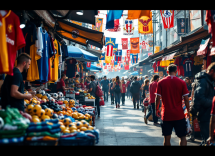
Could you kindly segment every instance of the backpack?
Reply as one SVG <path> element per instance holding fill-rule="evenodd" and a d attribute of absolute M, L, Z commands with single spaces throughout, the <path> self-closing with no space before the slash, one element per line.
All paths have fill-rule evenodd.
<path fill-rule="evenodd" d="M 95 95 L 98 97 L 102 97 L 103 96 L 103 92 L 99 85 L 98 86 L 98 82 L 97 82 Z"/>
<path fill-rule="evenodd" d="M 116 85 L 114 89 L 115 93 L 120 93 L 120 88 L 119 84 L 117 85 Z"/>

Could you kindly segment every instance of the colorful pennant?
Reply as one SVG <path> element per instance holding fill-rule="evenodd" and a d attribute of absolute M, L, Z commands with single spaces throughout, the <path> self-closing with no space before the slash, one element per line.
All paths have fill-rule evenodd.
<path fill-rule="evenodd" d="M 123 17 L 123 35 L 133 35 L 134 33 L 134 24 L 133 20 L 126 19 L 126 17 Z"/>
<path fill-rule="evenodd" d="M 122 57 L 122 50 L 118 50 L 115 54 L 115 61 L 121 61 Z"/>
<path fill-rule="evenodd" d="M 152 20 L 152 11 L 150 14 L 150 17 L 146 16 L 142 16 L 139 20 L 138 18 L 138 29 L 139 33 L 144 34 L 148 34 L 153 33 Z"/>
<path fill-rule="evenodd" d="M 135 37 L 137 38 L 130 38 L 131 49 L 130 53 L 134 54 L 139 53 L 139 37 Z"/>
<path fill-rule="evenodd" d="M 92 29 L 95 30 L 102 32 L 103 32 L 103 18 L 96 18 L 96 25 L 92 25 Z"/>
<path fill-rule="evenodd" d="M 115 40 L 117 39 L 113 38 L 107 37 L 106 38 L 105 46 L 107 46 L 106 56 L 113 56 L 113 48 L 115 45 Z"/>
<path fill-rule="evenodd" d="M 128 38 L 124 38 L 120 39 L 122 40 L 122 50 L 124 50 L 128 49 Z"/>

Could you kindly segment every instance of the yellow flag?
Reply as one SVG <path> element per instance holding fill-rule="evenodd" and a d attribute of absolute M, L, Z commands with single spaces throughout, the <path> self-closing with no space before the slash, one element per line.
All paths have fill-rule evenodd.
<path fill-rule="evenodd" d="M 112 57 L 110 56 L 105 56 L 105 63 L 111 63 L 111 61 Z"/>
<path fill-rule="evenodd" d="M 155 47 L 154 54 L 159 52 L 160 50 L 160 46 L 155 46 L 154 49 Z"/>
<path fill-rule="evenodd" d="M 146 34 L 153 33 L 152 20 L 152 13 L 151 11 L 150 18 L 147 16 L 142 16 L 142 17 L 138 19 L 138 27 L 139 33 Z"/>
<path fill-rule="evenodd" d="M 127 19 L 138 19 L 142 17 L 143 16 L 151 17 L 150 16 L 151 10 L 128 10 L 128 15 Z"/>

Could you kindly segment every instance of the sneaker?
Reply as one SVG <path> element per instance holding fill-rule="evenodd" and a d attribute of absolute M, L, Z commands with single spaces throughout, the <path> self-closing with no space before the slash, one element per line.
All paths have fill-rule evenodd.
<path fill-rule="evenodd" d="M 147 124 L 147 120 L 145 115 L 144 118 L 145 124 Z"/>
<path fill-rule="evenodd" d="M 120 108 L 120 105 L 118 103 L 118 108 Z"/>
<path fill-rule="evenodd" d="M 155 126 L 160 126 L 160 124 L 158 123 L 154 123 Z"/>

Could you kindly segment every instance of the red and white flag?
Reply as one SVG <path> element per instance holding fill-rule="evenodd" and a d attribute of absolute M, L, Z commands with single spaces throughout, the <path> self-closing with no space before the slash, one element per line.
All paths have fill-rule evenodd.
<path fill-rule="evenodd" d="M 126 56 L 130 61 L 130 50 L 127 50 Z"/>
<path fill-rule="evenodd" d="M 174 27 L 174 10 L 160 10 L 161 15 L 163 23 L 164 29 L 170 28 Z"/>
<path fill-rule="evenodd" d="M 110 45 L 107 45 L 106 57 L 107 56 L 113 56 L 113 46 L 109 44 Z"/>
<path fill-rule="evenodd" d="M 124 50 L 128 49 L 128 38 L 121 38 L 122 42 L 122 50 Z"/>
<path fill-rule="evenodd" d="M 87 67 L 91 68 L 89 67 L 91 67 L 91 62 L 87 62 Z"/>

